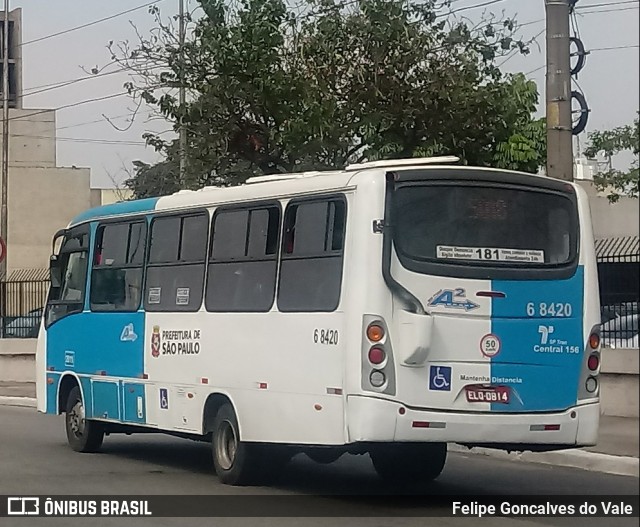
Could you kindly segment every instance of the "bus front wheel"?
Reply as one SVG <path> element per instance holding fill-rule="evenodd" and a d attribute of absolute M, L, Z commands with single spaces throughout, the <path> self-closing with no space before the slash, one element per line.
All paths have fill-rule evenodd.
<path fill-rule="evenodd" d="M 79 387 L 75 386 L 71 391 L 68 398 L 65 417 L 65 425 L 68 442 L 72 449 L 78 452 L 97 452 L 102 445 L 104 438 L 104 430 L 101 424 L 95 421 L 86 419 L 85 408 Z"/>
<path fill-rule="evenodd" d="M 213 462 L 217 476 L 222 483 L 230 485 L 247 485 L 254 479 L 257 465 L 257 454 L 255 446 L 241 441 L 237 419 L 233 407 L 228 402 L 221 406 L 216 414 L 213 425 L 212 438 Z"/>
<path fill-rule="evenodd" d="M 385 480 L 397 484 L 412 484 L 428 482 L 438 477 L 444 468 L 447 455 L 447 443 L 405 443 L 392 445 L 381 445 L 371 450 L 370 455 L 375 469 L 379 476 Z"/>

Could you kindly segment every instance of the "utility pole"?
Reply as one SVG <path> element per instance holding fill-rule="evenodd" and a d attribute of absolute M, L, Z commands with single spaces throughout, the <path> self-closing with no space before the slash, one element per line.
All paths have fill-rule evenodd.
<path fill-rule="evenodd" d="M 8 189 L 9 167 L 9 0 L 4 0 L 4 16 L 3 35 L 2 54 L 3 62 L 2 77 L 3 81 L 2 85 L 3 103 L 3 134 L 2 157 L 2 174 L 0 220 L 0 237 L 4 243 L 5 248 L 7 246 L 8 224 Z M 5 253 L 0 261 L 0 279 L 6 280 L 7 276 L 7 256 Z"/>
<path fill-rule="evenodd" d="M 180 64 L 180 78 L 179 101 L 181 112 L 179 132 L 179 173 L 181 188 L 184 188 L 186 175 L 186 129 L 184 125 L 184 121 L 182 114 L 184 111 L 186 102 L 185 87 L 185 77 L 184 73 L 185 67 L 185 57 L 184 53 L 185 37 L 186 30 L 185 25 L 184 0 L 179 0 L 179 35 L 180 55 L 181 59 Z"/>
<path fill-rule="evenodd" d="M 573 181 L 573 150 L 571 104 L 570 27 L 570 6 L 574 5 L 576 0 L 545 0 L 546 20 L 546 49 L 547 61 L 546 84 L 547 151 L 547 176 L 568 181 Z"/>

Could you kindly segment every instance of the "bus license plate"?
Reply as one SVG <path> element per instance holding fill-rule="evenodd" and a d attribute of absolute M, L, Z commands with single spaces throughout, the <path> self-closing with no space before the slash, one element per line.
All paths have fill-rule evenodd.
<path fill-rule="evenodd" d="M 507 404 L 509 403 L 509 388 L 505 386 L 489 387 L 473 386 L 465 386 L 466 394 L 466 398 L 468 402 L 500 403 Z"/>

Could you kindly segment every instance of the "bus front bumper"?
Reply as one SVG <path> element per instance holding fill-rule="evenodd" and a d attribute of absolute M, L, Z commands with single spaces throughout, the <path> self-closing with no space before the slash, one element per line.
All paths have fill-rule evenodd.
<path fill-rule="evenodd" d="M 600 413 L 600 406 L 598 402 L 573 407 L 561 412 L 549 413 L 507 414 L 448 412 L 433 410 L 407 408 L 400 403 L 378 398 L 356 395 L 347 397 L 347 417 L 349 442 L 446 442 L 500 447 L 509 445 L 545 445 L 570 448 L 596 445 Z"/>

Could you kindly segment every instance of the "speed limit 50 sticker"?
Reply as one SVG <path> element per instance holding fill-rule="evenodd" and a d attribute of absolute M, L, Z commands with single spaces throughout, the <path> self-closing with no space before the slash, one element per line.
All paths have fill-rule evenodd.
<path fill-rule="evenodd" d="M 483 336 L 480 342 L 480 349 L 483 355 L 490 358 L 496 356 L 500 351 L 501 346 L 501 342 L 498 336 L 494 334 L 490 333 Z"/>

